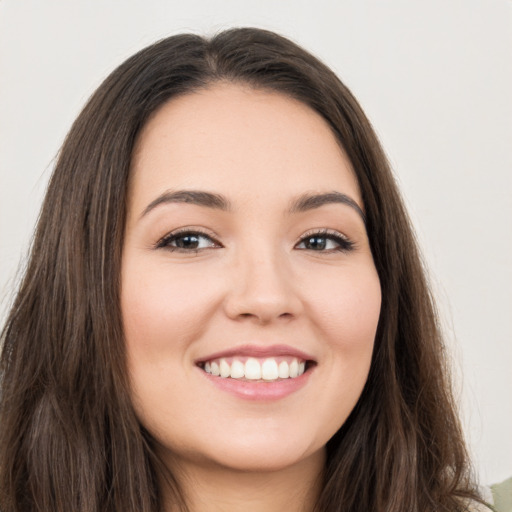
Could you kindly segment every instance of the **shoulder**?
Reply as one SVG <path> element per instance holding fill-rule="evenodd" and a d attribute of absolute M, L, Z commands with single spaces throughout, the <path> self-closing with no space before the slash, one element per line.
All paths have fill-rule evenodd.
<path fill-rule="evenodd" d="M 486 505 L 475 501 L 475 502 L 472 501 L 467 507 L 465 510 L 468 512 L 492 512 L 493 510 L 490 505 Z"/>
<path fill-rule="evenodd" d="M 486 486 L 478 486 L 478 493 L 484 502 L 484 503 L 474 500 L 470 500 L 465 502 L 465 512 L 493 512 L 493 496 L 490 487 Z"/>
<path fill-rule="evenodd" d="M 512 477 L 498 484 L 492 485 L 491 488 L 493 500 L 494 505 L 497 512 L 512 512 Z"/>
<path fill-rule="evenodd" d="M 473 502 L 475 503 L 470 504 L 467 509 L 468 512 L 492 512 L 493 510 L 490 506 L 486 505 L 477 502 Z M 497 512 L 501 512 L 503 511 L 499 511 Z"/>
<path fill-rule="evenodd" d="M 485 505 L 477 502 L 470 503 L 467 508 L 468 512 L 487 512 L 491 511 L 498 512 L 512 512 L 512 478 L 509 478 L 501 483 L 479 488 L 480 494 L 489 505 Z"/>

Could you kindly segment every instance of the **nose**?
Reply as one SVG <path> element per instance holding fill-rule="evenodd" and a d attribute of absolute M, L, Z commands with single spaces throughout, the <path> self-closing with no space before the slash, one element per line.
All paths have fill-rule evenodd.
<path fill-rule="evenodd" d="M 268 254 L 256 256 L 243 256 L 237 264 L 233 266 L 228 278 L 230 280 L 229 289 L 225 301 L 225 311 L 228 317 L 235 320 L 250 320 L 259 324 L 266 324 L 279 320 L 289 320 L 298 316 L 302 310 L 302 302 L 297 292 L 297 283 L 287 262 L 286 255 Z"/>

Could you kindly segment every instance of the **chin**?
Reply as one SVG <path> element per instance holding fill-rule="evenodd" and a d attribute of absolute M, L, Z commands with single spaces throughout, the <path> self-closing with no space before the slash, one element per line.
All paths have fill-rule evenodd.
<path fill-rule="evenodd" d="M 282 471 L 288 468 L 298 467 L 305 461 L 316 455 L 322 457 L 326 449 L 322 443 L 311 444 L 304 439 L 291 435 L 284 429 L 279 436 L 273 436 L 267 432 L 261 431 L 252 435 L 240 435 L 234 434 L 228 438 L 224 436 L 219 438 L 212 436 L 206 439 L 206 443 L 199 442 L 192 447 L 160 445 L 160 452 L 164 459 L 170 462 L 171 466 L 180 467 L 200 466 L 211 469 L 220 469 L 245 473 L 257 473 Z"/>
<path fill-rule="evenodd" d="M 276 450 L 272 447 L 268 447 L 257 450 L 253 448 L 246 451 L 234 450 L 229 453 L 224 453 L 216 457 L 215 461 L 217 465 L 233 471 L 259 473 L 280 471 L 300 465 L 302 461 L 309 459 L 312 453 L 298 453 L 297 450 L 290 450 L 284 449 Z"/>
<path fill-rule="evenodd" d="M 213 464 L 226 469 L 243 472 L 270 472 L 279 471 L 299 465 L 316 454 L 324 452 L 324 446 L 320 443 L 316 446 L 304 440 L 298 439 L 288 435 L 273 436 L 269 435 L 243 437 L 239 436 L 235 437 L 236 442 L 221 442 L 208 450 L 203 451 L 205 462 L 209 460 Z"/>

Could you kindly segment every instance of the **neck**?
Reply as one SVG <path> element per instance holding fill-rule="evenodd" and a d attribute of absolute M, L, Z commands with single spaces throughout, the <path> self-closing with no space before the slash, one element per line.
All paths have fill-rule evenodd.
<path fill-rule="evenodd" d="M 177 478 L 187 505 L 187 512 L 201 512 L 205 510 L 212 512 L 281 512 L 285 510 L 291 512 L 312 512 L 321 489 L 323 469 L 325 462 L 325 452 L 321 451 L 316 453 L 292 466 L 283 469 L 268 471 L 239 471 L 216 465 L 196 465 L 188 467 L 180 466 Z M 174 508 L 169 504 L 164 510 L 170 511 Z M 165 499 L 166 503 L 171 503 L 171 499 Z"/>

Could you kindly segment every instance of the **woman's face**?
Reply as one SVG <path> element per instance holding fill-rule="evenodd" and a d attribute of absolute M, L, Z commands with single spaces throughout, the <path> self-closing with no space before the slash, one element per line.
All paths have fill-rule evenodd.
<path fill-rule="evenodd" d="M 134 405 L 141 422 L 154 437 L 162 454 L 177 464 L 212 464 L 239 470 L 273 470 L 288 467 L 320 454 L 329 438 L 340 428 L 357 402 L 368 375 L 381 303 L 380 286 L 366 235 L 360 192 L 351 165 L 325 121 L 306 105 L 282 95 L 230 84 L 223 84 L 169 101 L 153 116 L 142 131 L 134 153 L 122 266 L 122 311 Z"/>

